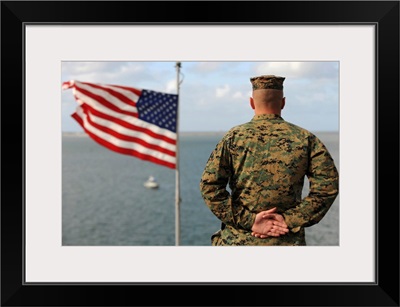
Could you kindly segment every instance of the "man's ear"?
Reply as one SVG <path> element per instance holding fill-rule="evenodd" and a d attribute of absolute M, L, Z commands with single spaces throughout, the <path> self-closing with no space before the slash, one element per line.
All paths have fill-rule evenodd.
<path fill-rule="evenodd" d="M 250 105 L 253 110 L 255 109 L 254 101 L 253 97 L 250 97 Z"/>
<path fill-rule="evenodd" d="M 286 100 L 285 96 L 284 98 L 283 96 L 282 101 L 281 109 L 284 109 Z"/>

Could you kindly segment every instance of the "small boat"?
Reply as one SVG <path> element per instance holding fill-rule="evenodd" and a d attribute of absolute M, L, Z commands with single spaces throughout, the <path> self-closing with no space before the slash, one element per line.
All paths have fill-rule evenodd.
<path fill-rule="evenodd" d="M 153 176 L 150 176 L 146 182 L 145 180 L 144 186 L 147 188 L 153 189 L 157 189 L 159 186 L 158 182 L 156 180 Z"/>

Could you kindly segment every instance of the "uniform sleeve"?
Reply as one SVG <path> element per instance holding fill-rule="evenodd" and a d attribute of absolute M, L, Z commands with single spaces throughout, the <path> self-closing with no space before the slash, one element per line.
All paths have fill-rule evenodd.
<path fill-rule="evenodd" d="M 325 146 L 315 135 L 310 138 L 310 145 L 309 163 L 307 175 L 309 181 L 310 187 L 308 195 L 302 199 L 299 205 L 294 208 L 288 210 L 283 213 L 285 220 L 292 232 L 296 232 L 300 230 L 301 227 L 309 227 L 319 222 L 324 217 L 336 198 L 339 192 L 339 175 L 333 159 Z"/>
<path fill-rule="evenodd" d="M 200 181 L 200 191 L 205 203 L 215 216 L 225 224 L 238 228 L 250 230 L 254 223 L 255 217 L 256 214 L 252 213 L 244 206 L 233 206 L 231 195 L 227 189 L 229 179 L 232 174 L 231 157 L 229 152 L 229 148 L 227 140 L 224 137 L 217 145 L 213 152 L 211 154 L 207 162 Z"/>

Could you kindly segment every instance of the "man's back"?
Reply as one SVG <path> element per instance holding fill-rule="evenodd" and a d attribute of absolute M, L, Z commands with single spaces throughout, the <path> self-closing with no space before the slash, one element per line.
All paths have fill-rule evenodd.
<path fill-rule="evenodd" d="M 313 134 L 302 128 L 285 121 L 281 116 L 281 112 L 286 102 L 283 92 L 283 83 L 286 78 L 273 75 L 265 75 L 250 78 L 253 91 L 249 102 L 255 114 L 250 122 L 234 127 L 221 139 L 207 161 L 200 183 L 201 194 L 206 204 L 212 212 L 222 223 L 221 231 L 212 236 L 212 245 L 306 245 L 304 228 L 318 223 L 329 209 L 338 194 L 338 173 L 333 160 L 325 145 Z M 310 186 L 308 195 L 302 199 L 302 193 L 305 177 L 308 178 Z"/>
<path fill-rule="evenodd" d="M 305 176 L 309 175 L 313 185 L 313 192 L 321 191 L 318 178 L 313 175 L 317 169 L 327 171 L 326 164 L 332 167 L 333 161 L 328 151 L 324 145 L 315 135 L 300 127 L 285 121 L 281 116 L 273 114 L 255 115 L 250 122 L 232 128 L 221 140 L 212 154 L 206 166 L 201 182 L 201 191 L 207 205 L 217 216 L 226 219 L 225 228 L 222 234 L 222 244 L 231 245 L 305 245 L 305 238 L 304 227 L 313 225 L 321 219 L 333 202 L 328 201 L 318 207 L 318 214 L 311 219 L 299 229 L 290 232 L 284 236 L 261 239 L 253 237 L 249 231 L 241 226 L 240 220 L 245 220 L 248 213 L 256 213 L 276 207 L 279 214 L 286 214 L 296 219 L 303 214 L 310 215 L 309 210 L 302 210 L 296 207 L 300 205 Z M 207 201 L 209 196 L 214 194 L 218 195 L 220 187 L 211 185 L 207 187 L 208 183 L 215 182 L 216 178 L 227 182 L 231 191 L 231 199 L 232 213 L 227 215 L 225 210 L 221 211 L 220 202 Z M 336 178 L 336 169 L 329 169 L 329 176 Z M 326 185 L 326 177 L 322 182 Z M 219 160 L 212 158 L 218 156 Z"/>

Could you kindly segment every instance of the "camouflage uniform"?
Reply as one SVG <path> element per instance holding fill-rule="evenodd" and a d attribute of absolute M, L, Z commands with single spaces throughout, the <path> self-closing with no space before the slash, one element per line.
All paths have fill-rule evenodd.
<path fill-rule="evenodd" d="M 231 128 L 217 145 L 207 161 L 200 183 L 200 191 L 206 204 L 212 212 L 222 223 L 222 229 L 212 236 L 212 245 L 290 245 L 306 245 L 304 227 L 309 227 L 319 222 L 328 211 L 338 194 L 338 172 L 331 156 L 324 144 L 312 133 L 300 127 L 285 121 L 280 115 L 272 114 L 254 115 L 250 122 Z M 279 237 L 258 238 L 251 236 L 251 229 L 257 213 L 277 206 L 277 213 L 282 214 L 289 228 L 290 232 Z M 305 176 L 309 178 L 310 188 L 308 195 L 302 199 L 302 192 Z"/>

